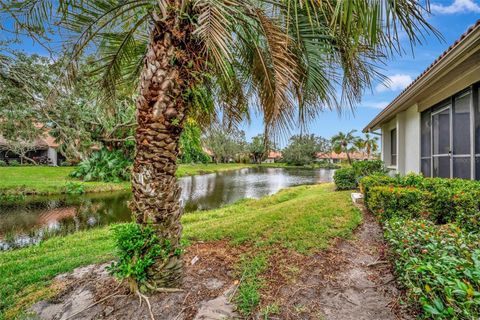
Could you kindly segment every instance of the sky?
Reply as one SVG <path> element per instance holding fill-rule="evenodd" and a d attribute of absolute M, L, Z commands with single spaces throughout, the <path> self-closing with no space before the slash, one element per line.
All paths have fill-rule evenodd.
<path fill-rule="evenodd" d="M 383 67 L 382 73 L 390 78 L 390 83 L 388 87 L 381 83 L 374 83 L 372 92 L 365 92 L 361 102 L 356 108 L 354 114 L 348 111 L 340 117 L 336 111 L 329 111 L 321 113 L 309 127 L 309 132 L 328 138 L 340 131 L 348 131 L 352 129 L 360 131 L 410 83 L 422 72 L 444 51 L 452 44 L 472 25 L 480 18 L 480 0 L 430 0 L 432 15 L 427 19 L 434 27 L 442 33 L 444 40 L 440 40 L 432 35 L 427 35 L 423 45 L 416 46 L 411 55 L 411 50 L 407 50 L 407 54 L 389 61 Z M 244 125 L 247 139 L 264 131 L 261 116 L 254 117 L 250 125 Z"/>
<path fill-rule="evenodd" d="M 424 42 L 413 49 L 413 55 L 408 46 L 407 53 L 401 56 L 397 56 L 386 62 L 381 73 L 389 77 L 389 83 L 374 83 L 372 90 L 364 93 L 362 101 L 356 108 L 354 112 L 344 112 L 341 116 L 335 111 L 326 111 L 320 114 L 308 127 L 308 132 L 327 138 L 341 131 L 348 131 L 352 129 L 361 130 L 410 83 L 453 43 L 472 25 L 480 18 L 480 0 L 430 0 L 432 15 L 428 17 L 428 21 L 442 34 L 444 39 L 440 40 L 432 35 L 426 35 Z M 261 115 L 253 115 L 250 123 L 243 124 L 242 128 L 246 133 L 247 140 L 256 135 L 262 133 L 264 129 Z M 26 40 L 15 46 L 29 53 L 44 53 L 45 50 L 31 41 Z M 286 142 L 281 140 L 280 145 Z M 293 130 L 292 134 L 297 133 Z"/>

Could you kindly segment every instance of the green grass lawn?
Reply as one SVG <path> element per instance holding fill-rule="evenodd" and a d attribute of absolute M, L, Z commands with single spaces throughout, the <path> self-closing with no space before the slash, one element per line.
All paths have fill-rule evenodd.
<path fill-rule="evenodd" d="M 65 192 L 65 186 L 67 182 L 75 182 L 84 186 L 85 192 L 96 192 L 126 190 L 130 188 L 130 182 L 113 183 L 101 182 L 85 182 L 68 176 L 74 169 L 74 167 L 27 166 L 20 166 L 18 167 L 0 167 L 0 194 L 4 193 L 13 194 L 56 194 Z M 253 165 L 241 164 L 195 164 L 191 165 L 179 165 L 177 173 L 178 177 L 216 172 L 250 167 Z"/>
<path fill-rule="evenodd" d="M 214 210 L 183 215 L 184 235 L 188 241 L 227 239 L 233 244 L 250 243 L 256 246 L 283 246 L 302 253 L 311 253 L 327 247 L 334 237 L 348 237 L 361 221 L 361 213 L 351 203 L 348 192 L 335 192 L 333 184 L 324 184 L 311 186 L 301 186 L 283 190 L 274 195 L 256 200 L 246 200 Z M 0 253 L 0 317 L 10 318 L 20 308 L 48 295 L 49 291 L 45 289 L 55 275 L 70 271 L 79 266 L 111 260 L 114 255 L 114 248 L 108 227 L 80 232 L 68 236 L 49 239 L 39 245 L 13 251 Z"/>

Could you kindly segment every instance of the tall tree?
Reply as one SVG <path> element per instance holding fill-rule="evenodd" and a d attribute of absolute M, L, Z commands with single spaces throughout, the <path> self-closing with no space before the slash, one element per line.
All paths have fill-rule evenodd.
<path fill-rule="evenodd" d="M 367 155 L 367 156 L 370 160 L 371 155 L 377 152 L 379 147 L 378 142 L 379 138 L 368 133 L 365 134 L 364 142 Z"/>
<path fill-rule="evenodd" d="M 354 150 L 355 146 L 355 142 L 359 140 L 358 139 L 354 134 L 357 130 L 352 130 L 346 133 L 340 132 L 331 138 L 332 148 L 334 152 L 339 153 L 343 152 L 346 153 L 349 164 L 353 163 L 352 162 L 351 160 L 350 153 Z"/>
<path fill-rule="evenodd" d="M 265 156 L 266 154 L 269 150 L 269 144 L 266 140 L 264 135 L 260 134 L 253 137 L 252 136 L 252 140 L 248 145 L 248 150 L 252 158 L 254 163 L 260 163 Z"/>
<path fill-rule="evenodd" d="M 327 140 L 321 137 L 318 137 L 312 134 L 308 135 L 295 135 L 290 138 L 289 144 L 283 151 L 283 157 L 284 161 L 290 164 L 297 165 L 304 165 L 313 163 L 317 158 L 317 154 L 321 153 L 325 153 L 329 149 L 329 145 Z"/>
<path fill-rule="evenodd" d="M 246 101 L 257 101 L 257 108 L 263 115 L 270 136 L 286 132 L 294 124 L 307 122 L 325 108 L 341 108 L 358 102 L 364 89 L 379 75 L 376 63 L 395 51 L 401 51 L 399 31 L 413 44 L 422 39 L 422 31 L 433 30 L 424 16 L 428 7 L 415 0 L 334 1 L 290 0 L 136 0 L 130 1 L 98 0 L 50 0 L 12 1 L 1 0 L 2 11 L 15 19 L 17 27 L 25 32 L 49 35 L 44 22 L 50 20 L 55 27 L 66 27 L 73 38 L 71 57 L 76 60 L 84 53 L 97 49 L 102 77 L 100 84 L 109 99 L 115 98 L 115 86 L 139 78 L 139 92 L 137 102 L 136 154 L 132 180 L 133 193 L 132 210 L 138 224 L 152 223 L 159 237 L 169 243 L 170 252 L 156 260 L 150 271 L 147 282 L 151 287 L 176 286 L 181 278 L 181 259 L 178 254 L 181 236 L 179 190 L 175 177 L 178 143 L 187 114 L 202 115 L 206 112 L 220 114 L 235 125 L 248 110 Z M 342 99 L 338 102 L 335 87 L 340 82 L 342 89 Z M 76 64 L 70 64 L 71 71 Z"/>

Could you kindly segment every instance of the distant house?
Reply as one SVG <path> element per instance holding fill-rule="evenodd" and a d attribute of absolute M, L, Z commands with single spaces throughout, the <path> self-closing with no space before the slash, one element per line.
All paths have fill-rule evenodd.
<path fill-rule="evenodd" d="M 380 129 L 382 137 L 382 159 L 391 170 L 403 174 L 410 172 L 421 173 L 428 177 L 442 177 L 451 178 L 480 179 L 480 19 L 444 52 L 364 128 L 364 133 Z"/>
<path fill-rule="evenodd" d="M 44 133 L 43 135 L 36 138 L 33 144 L 33 150 L 27 152 L 26 155 L 29 158 L 34 160 L 38 163 L 51 165 L 55 166 L 59 165 L 64 158 L 58 151 L 59 145 L 55 142 L 55 138 L 48 134 L 49 133 Z M 0 136 L 0 160 L 7 162 L 14 161 L 20 162 L 21 164 L 22 160 L 19 155 L 9 150 L 8 141 L 4 137 Z"/>
<path fill-rule="evenodd" d="M 344 161 L 348 161 L 348 158 L 346 152 L 336 153 L 332 151 L 333 152 L 327 153 L 318 153 L 317 155 L 317 159 L 320 160 L 326 161 L 330 163 L 338 163 Z M 372 155 L 368 156 L 365 152 L 351 152 L 353 153 L 349 153 L 350 159 L 355 161 L 360 160 L 371 160 L 376 158 Z"/>
<path fill-rule="evenodd" d="M 263 163 L 274 163 L 279 161 L 282 157 L 282 153 L 279 151 L 270 151 L 267 156 Z"/>

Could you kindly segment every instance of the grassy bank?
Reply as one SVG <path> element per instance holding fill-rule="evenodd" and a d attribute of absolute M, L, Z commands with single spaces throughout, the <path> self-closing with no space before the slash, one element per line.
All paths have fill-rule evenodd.
<path fill-rule="evenodd" d="M 65 193 L 67 183 L 74 183 L 83 186 L 84 192 L 97 192 L 127 190 L 130 188 L 130 182 L 113 183 L 101 182 L 85 182 L 74 178 L 70 178 L 69 175 L 74 169 L 74 167 L 25 166 L 17 167 L 0 167 L 0 194 L 23 195 L 34 194 L 41 195 Z M 210 173 L 231 170 L 235 170 L 248 167 L 252 167 L 254 165 L 240 164 L 197 164 L 193 165 L 180 165 L 177 172 L 177 176 L 179 177 Z"/>
<path fill-rule="evenodd" d="M 348 192 L 335 192 L 332 183 L 312 186 L 304 186 L 287 189 L 271 196 L 256 200 L 244 200 L 220 209 L 189 214 L 183 217 L 184 237 L 191 242 L 227 239 L 234 245 L 248 243 L 252 244 L 252 250 L 257 251 L 259 246 L 266 247 L 284 247 L 306 254 L 328 247 L 331 240 L 336 237 L 348 237 L 361 220 L 360 212 L 352 206 Z M 44 289 L 55 275 L 72 270 L 80 266 L 112 259 L 114 250 L 108 227 L 96 230 L 81 232 L 61 238 L 50 239 L 37 246 L 8 252 L 0 253 L 0 317 L 10 318 L 23 307 L 41 298 L 48 296 L 49 292 Z"/>

